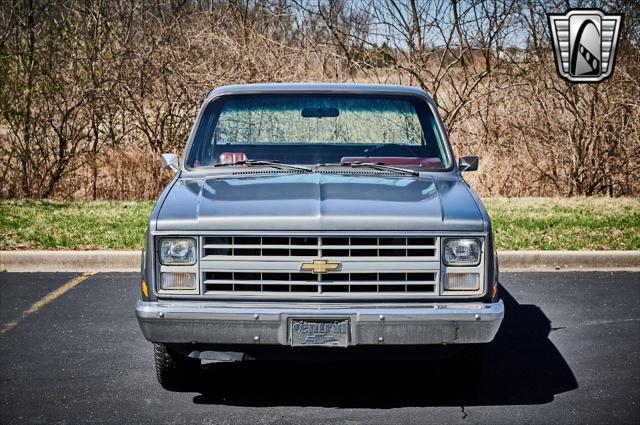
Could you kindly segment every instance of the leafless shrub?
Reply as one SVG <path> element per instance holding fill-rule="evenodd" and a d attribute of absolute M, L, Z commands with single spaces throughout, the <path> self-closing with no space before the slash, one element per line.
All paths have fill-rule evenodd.
<path fill-rule="evenodd" d="M 157 0 L 142 2 L 16 0 L 0 3 L 0 197 L 50 197 L 148 199 L 156 196 L 169 176 L 157 166 L 159 152 L 181 151 L 200 103 L 210 88 L 229 83 L 284 81 L 349 81 L 409 84 L 422 87 L 436 98 L 457 152 L 481 154 L 481 171 L 467 178 L 482 194 L 519 195 L 575 195 L 580 194 L 637 195 L 640 191 L 637 175 L 640 170 L 639 8 L 636 3 L 613 1 L 604 8 L 626 14 L 615 77 L 601 84 L 581 86 L 564 83 L 554 71 L 545 12 L 563 12 L 564 3 L 551 0 L 486 0 L 471 2 L 437 0 L 370 0 L 362 3 L 343 0 L 277 0 L 199 1 Z"/>

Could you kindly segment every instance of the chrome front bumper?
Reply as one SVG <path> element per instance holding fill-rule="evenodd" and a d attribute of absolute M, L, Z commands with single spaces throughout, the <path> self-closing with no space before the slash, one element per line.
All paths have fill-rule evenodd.
<path fill-rule="evenodd" d="M 371 304 L 323 304 L 305 305 L 253 303 L 237 303 L 166 301 L 150 302 L 139 301 L 136 306 L 136 315 L 145 338 L 151 342 L 177 343 L 290 345 L 288 325 L 290 319 L 350 319 L 350 334 L 349 345 L 406 345 L 484 343 L 492 341 L 504 316 L 504 306 L 502 301 L 494 303 L 426 303 L 407 305 Z"/>

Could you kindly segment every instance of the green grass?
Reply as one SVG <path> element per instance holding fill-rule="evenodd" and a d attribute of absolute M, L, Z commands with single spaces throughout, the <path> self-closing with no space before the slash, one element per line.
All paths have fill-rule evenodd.
<path fill-rule="evenodd" d="M 640 198 L 597 198 L 493 198 L 484 200 L 492 218 L 498 249 L 587 250 L 640 250 Z M 0 206 L 0 250 L 39 249 L 141 249 L 147 219 L 152 207 L 153 202 L 77 201 L 1 201 Z"/>
<path fill-rule="evenodd" d="M 104 201 L 87 202 L 83 201 L 1 201 L 0 206 L 0 249 L 75 249 L 79 250 L 92 249 L 138 249 L 142 247 L 144 233 L 149 215 L 153 206 L 153 202 L 126 202 Z"/>
<path fill-rule="evenodd" d="M 546 250 L 640 250 L 640 198 L 608 198 L 598 197 L 584 198 L 486 198 L 485 203 L 491 217 L 498 249 L 529 250 L 533 249 Z"/>

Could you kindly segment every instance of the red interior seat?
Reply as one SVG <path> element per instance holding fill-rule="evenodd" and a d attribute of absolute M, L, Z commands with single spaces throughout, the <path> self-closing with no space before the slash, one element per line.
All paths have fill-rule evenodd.
<path fill-rule="evenodd" d="M 247 161 L 248 159 L 245 153 L 243 152 L 223 152 L 219 155 L 218 162 L 218 163 L 222 164 L 226 164 L 233 163 L 240 161 Z"/>

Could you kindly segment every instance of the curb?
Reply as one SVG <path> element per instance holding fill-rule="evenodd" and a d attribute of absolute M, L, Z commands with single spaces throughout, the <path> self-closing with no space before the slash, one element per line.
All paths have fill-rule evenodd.
<path fill-rule="evenodd" d="M 0 270 L 14 272 L 140 272 L 140 251 L 0 251 Z M 612 271 L 623 270 L 640 271 L 640 251 L 498 251 L 500 271 L 563 271 L 587 271 L 591 270 Z"/>
<path fill-rule="evenodd" d="M 141 259 L 141 251 L 49 251 L 44 250 L 40 251 L 0 251 L 0 270 L 5 270 L 11 272 L 127 272 L 140 271 Z"/>
<path fill-rule="evenodd" d="M 627 270 L 632 271 L 640 271 L 640 251 L 499 251 L 498 254 L 500 271 L 524 271 L 529 270 L 552 271 L 564 270 L 569 271 L 592 271 L 596 270 L 607 271 Z"/>

